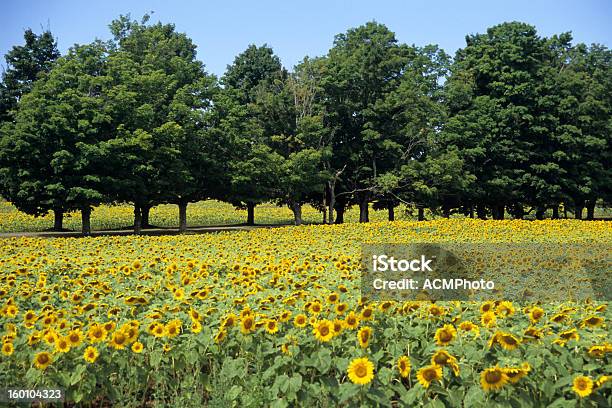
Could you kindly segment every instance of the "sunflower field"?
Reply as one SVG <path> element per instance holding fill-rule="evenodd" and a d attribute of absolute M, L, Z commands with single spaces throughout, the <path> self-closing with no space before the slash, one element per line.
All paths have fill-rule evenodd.
<path fill-rule="evenodd" d="M 66 403 L 88 406 L 153 407 L 347 406 L 510 407 L 592 407 L 612 405 L 612 343 L 609 327 L 612 312 L 603 298 L 577 303 L 570 302 L 519 304 L 506 299 L 482 302 L 363 302 L 360 297 L 360 244 L 365 243 L 507 242 L 605 244 L 612 242 L 612 224 L 601 221 L 488 221 L 456 219 L 421 222 L 396 221 L 365 224 L 318 225 L 196 235 L 77 238 L 5 238 L 0 241 L 0 327 L 2 331 L 2 353 L 0 357 L 0 386 L 6 388 L 60 388 L 66 391 Z"/>

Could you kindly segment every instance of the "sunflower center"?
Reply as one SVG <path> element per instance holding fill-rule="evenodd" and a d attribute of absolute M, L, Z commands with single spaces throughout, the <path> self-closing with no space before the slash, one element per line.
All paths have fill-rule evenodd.
<path fill-rule="evenodd" d="M 440 332 L 440 338 L 443 342 L 447 342 L 451 340 L 452 340 L 452 336 L 448 331 L 444 330 Z"/>
<path fill-rule="evenodd" d="M 503 338 L 506 343 L 511 345 L 515 345 L 517 344 L 517 340 L 510 336 L 506 336 Z"/>
<path fill-rule="evenodd" d="M 321 335 L 325 336 L 329 334 L 329 328 L 325 325 L 323 325 L 319 327 L 319 331 Z"/>
<path fill-rule="evenodd" d="M 47 354 L 40 354 L 38 358 L 38 362 L 41 364 L 46 364 L 49 360 L 49 358 Z"/>
<path fill-rule="evenodd" d="M 490 371 L 492 372 L 488 372 L 485 376 L 485 381 L 486 379 L 487 383 L 494 384 L 498 383 L 501 379 L 502 377 L 500 372 L 496 371 Z"/>
<path fill-rule="evenodd" d="M 444 365 L 448 360 L 448 356 L 444 354 L 439 354 L 434 357 L 435 364 Z"/>
<path fill-rule="evenodd" d="M 423 372 L 423 378 L 429 382 L 435 379 L 436 377 L 436 373 L 434 369 L 428 369 Z"/>
<path fill-rule="evenodd" d="M 358 365 L 355 370 L 355 374 L 358 375 L 356 376 L 362 378 L 366 376 L 367 374 L 367 370 L 365 366 L 363 365 Z"/>

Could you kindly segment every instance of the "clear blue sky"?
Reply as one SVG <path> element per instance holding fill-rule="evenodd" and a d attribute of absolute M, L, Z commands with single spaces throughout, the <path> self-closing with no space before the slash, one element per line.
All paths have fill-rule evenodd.
<path fill-rule="evenodd" d="M 535 25 L 542 36 L 572 30 L 575 42 L 600 43 L 610 47 L 612 42 L 612 0 L 567 1 L 563 0 L 482 0 L 410 1 L 372 0 L 368 1 L 308 0 L 299 2 L 263 0 L 238 1 L 126 0 L 75 1 L 32 0 L 26 1 L 11 0 L 3 5 L 0 17 L 0 54 L 4 65 L 4 54 L 14 45 L 22 43 L 23 30 L 29 27 L 38 32 L 48 25 L 56 37 L 62 53 L 75 43 L 87 43 L 97 38 L 109 39 L 108 23 L 121 14 L 131 13 L 133 18 L 139 18 L 146 12 L 154 11 L 152 21 L 173 22 L 179 31 L 187 33 L 198 46 L 198 58 L 204 62 L 210 72 L 221 75 L 237 54 L 251 44 L 269 44 L 289 69 L 306 55 L 313 56 L 325 54 L 332 45 L 334 35 L 371 20 L 387 24 L 401 42 L 420 45 L 436 43 L 451 54 L 464 45 L 465 34 L 484 32 L 487 27 L 506 21 L 522 21 Z"/>

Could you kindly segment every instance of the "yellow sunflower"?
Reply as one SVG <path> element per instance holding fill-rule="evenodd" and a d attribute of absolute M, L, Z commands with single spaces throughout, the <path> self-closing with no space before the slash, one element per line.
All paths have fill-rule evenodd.
<path fill-rule="evenodd" d="M 107 332 L 103 326 L 96 323 L 95 323 L 89 327 L 88 335 L 90 342 L 94 343 L 101 342 L 105 340 L 107 336 Z"/>
<path fill-rule="evenodd" d="M 321 303 L 317 301 L 317 302 L 312 302 L 309 308 L 309 312 L 312 314 L 318 315 L 322 311 L 322 307 Z"/>
<path fill-rule="evenodd" d="M 109 342 L 109 345 L 117 350 L 124 349 L 127 343 L 128 338 L 127 337 L 122 331 L 118 330 L 113 333 Z"/>
<path fill-rule="evenodd" d="M 372 319 L 374 314 L 374 310 L 373 308 L 368 306 L 363 309 L 360 315 L 361 320 L 370 320 Z"/>
<path fill-rule="evenodd" d="M 457 332 L 455 328 L 452 325 L 446 324 L 443 327 L 436 330 L 435 337 L 436 343 L 440 346 L 444 346 L 450 344 L 456 336 Z"/>
<path fill-rule="evenodd" d="M 344 320 L 345 327 L 352 330 L 356 329 L 359 325 L 360 320 L 357 314 L 352 311 L 350 311 L 347 315 Z"/>
<path fill-rule="evenodd" d="M 524 363 L 519 367 L 512 367 L 502 368 L 507 377 L 509 382 L 514 384 L 518 382 L 519 380 L 527 375 L 531 369 L 530 365 L 528 363 Z"/>
<path fill-rule="evenodd" d="M 398 360 L 397 364 L 399 371 L 401 377 L 406 378 L 409 376 L 411 368 L 411 363 L 409 357 L 405 356 L 401 356 Z"/>
<path fill-rule="evenodd" d="M 497 319 L 495 313 L 488 311 L 490 312 L 486 312 L 481 315 L 481 323 L 484 327 L 488 327 L 489 328 L 495 326 L 496 324 Z"/>
<path fill-rule="evenodd" d="M 142 343 L 138 341 L 137 341 L 132 344 L 131 349 L 134 353 L 140 353 L 143 351 L 144 347 Z"/>
<path fill-rule="evenodd" d="M 307 316 L 303 314 L 299 314 L 295 316 L 294 321 L 294 325 L 299 328 L 302 328 L 306 326 L 308 321 Z"/>
<path fill-rule="evenodd" d="M 606 352 L 606 347 L 603 345 L 594 345 L 589 348 L 588 352 L 589 356 L 597 358 L 603 358 Z"/>
<path fill-rule="evenodd" d="M 593 315 L 586 318 L 582 321 L 581 326 L 582 327 L 589 327 L 591 328 L 600 326 L 603 324 L 604 320 L 602 317 Z"/>
<path fill-rule="evenodd" d="M 504 349 L 509 350 L 513 350 L 517 348 L 520 344 L 520 340 L 513 335 L 509 333 L 503 333 L 498 337 L 497 341 Z"/>
<path fill-rule="evenodd" d="M 49 352 L 44 352 L 44 351 L 36 354 L 33 361 L 34 365 L 39 369 L 42 370 L 46 369 L 53 361 L 52 356 Z"/>
<path fill-rule="evenodd" d="M 367 357 L 353 359 L 348 367 L 347 371 L 349 379 L 354 383 L 360 385 L 364 385 L 369 383 L 373 380 L 374 376 L 374 367 L 373 362 L 369 361 Z"/>
<path fill-rule="evenodd" d="M 601 376 L 596 380 L 594 384 L 594 388 L 598 388 L 600 387 L 607 382 L 612 381 L 612 376 L 606 375 L 602 375 L 604 376 Z"/>
<path fill-rule="evenodd" d="M 572 389 L 579 397 L 583 398 L 588 396 L 592 393 L 594 385 L 593 381 L 590 377 L 584 376 L 578 376 L 574 378 L 573 383 Z"/>
<path fill-rule="evenodd" d="M 574 340 L 578 341 L 580 339 L 580 335 L 578 333 L 576 328 L 573 328 L 568 330 L 564 331 L 559 334 L 560 339 L 561 339 L 566 342 L 570 340 Z"/>
<path fill-rule="evenodd" d="M 333 324 L 333 328 L 334 334 L 335 336 L 339 335 L 342 331 L 344 327 L 344 323 L 343 321 L 338 319 L 334 319 Z"/>
<path fill-rule="evenodd" d="M 428 312 L 430 316 L 435 317 L 439 317 L 445 314 L 445 310 L 444 308 L 439 306 L 436 304 L 431 304 L 428 309 Z"/>
<path fill-rule="evenodd" d="M 544 309 L 541 308 L 536 306 L 536 307 L 531 308 L 529 312 L 529 317 L 532 323 L 537 323 L 544 315 Z"/>
<path fill-rule="evenodd" d="M 480 329 L 479 326 L 470 321 L 464 321 L 459 324 L 458 328 L 463 332 L 471 333 L 476 337 L 478 337 L 480 333 Z"/>
<path fill-rule="evenodd" d="M 70 344 L 69 340 L 65 337 L 58 337 L 56 340 L 55 344 L 55 348 L 57 352 L 66 353 L 70 351 Z"/>
<path fill-rule="evenodd" d="M 526 329 L 525 330 L 523 334 L 523 341 L 531 340 L 540 339 L 544 336 L 541 330 L 532 326 L 531 326 Z"/>
<path fill-rule="evenodd" d="M 247 315 L 240 320 L 240 331 L 244 334 L 248 334 L 254 331 L 255 329 L 255 324 L 254 317 L 251 315 Z"/>
<path fill-rule="evenodd" d="M 202 324 L 197 320 L 193 320 L 190 328 L 192 333 L 196 334 L 201 332 L 202 328 Z"/>
<path fill-rule="evenodd" d="M 496 366 L 497 367 L 488 368 L 481 372 L 480 378 L 480 382 L 483 389 L 485 392 L 500 390 L 508 381 L 508 377 L 504 371 L 504 370 Z"/>
<path fill-rule="evenodd" d="M 99 356 L 99 352 L 96 348 L 92 346 L 88 346 L 85 350 L 83 356 L 84 359 L 89 363 L 94 363 L 98 357 Z"/>
<path fill-rule="evenodd" d="M 150 333 L 154 336 L 158 338 L 163 337 L 165 334 L 165 328 L 163 324 L 158 322 L 155 322 L 150 325 L 148 329 Z"/>
<path fill-rule="evenodd" d="M 81 343 L 83 339 L 83 335 L 80 329 L 76 329 L 70 331 L 67 336 L 67 340 L 69 341 L 71 347 L 75 347 L 81 344 Z"/>
<path fill-rule="evenodd" d="M 348 305 L 345 303 L 339 303 L 335 305 L 335 310 L 338 315 L 343 315 L 348 309 Z"/>
<path fill-rule="evenodd" d="M 461 373 L 458 364 L 457 359 L 445 350 L 441 349 L 435 352 L 431 359 L 432 365 L 445 366 L 449 367 L 453 372 L 456 377 Z"/>
<path fill-rule="evenodd" d="M 12 355 L 14 351 L 14 347 L 12 343 L 10 342 L 4 342 L 2 346 L 2 354 L 6 356 L 8 356 Z"/>
<path fill-rule="evenodd" d="M 276 320 L 272 319 L 268 319 L 265 324 L 265 328 L 266 332 L 270 334 L 274 334 L 278 332 L 279 330 L 279 326 Z"/>
<path fill-rule="evenodd" d="M 222 329 L 218 331 L 218 332 L 214 337 L 214 339 L 215 343 L 219 344 L 223 342 L 227 335 L 227 331 L 224 329 Z"/>
<path fill-rule="evenodd" d="M 417 375 L 417 380 L 424 388 L 428 388 L 433 381 L 440 381 L 442 378 L 442 367 L 437 365 L 429 365 L 418 370 Z"/>
<path fill-rule="evenodd" d="M 180 334 L 182 323 L 180 320 L 176 319 L 171 321 L 166 324 L 165 329 L 165 333 L 167 337 L 172 338 L 177 336 Z"/>
<path fill-rule="evenodd" d="M 236 315 L 232 314 L 226 315 L 222 322 L 222 326 L 225 327 L 230 327 L 235 325 L 237 320 L 237 319 Z"/>
<path fill-rule="evenodd" d="M 486 301 L 480 306 L 480 310 L 481 314 L 487 313 L 488 312 L 492 312 L 495 305 L 495 303 L 491 301 Z"/>
<path fill-rule="evenodd" d="M 372 334 L 372 330 L 370 327 L 364 326 L 358 332 L 357 336 L 360 347 L 365 348 L 367 348 L 369 344 Z"/>
<path fill-rule="evenodd" d="M 313 328 L 313 332 L 317 340 L 324 342 L 330 341 L 334 334 L 333 329 L 333 325 L 331 321 L 324 319 L 317 322 Z"/>

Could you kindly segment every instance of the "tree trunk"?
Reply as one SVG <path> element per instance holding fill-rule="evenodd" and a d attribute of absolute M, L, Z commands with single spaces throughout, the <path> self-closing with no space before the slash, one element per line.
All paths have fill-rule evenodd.
<path fill-rule="evenodd" d="M 559 219 L 559 207 L 558 205 L 554 205 L 552 208 L 552 219 Z"/>
<path fill-rule="evenodd" d="M 486 208 L 484 205 L 477 205 L 476 210 L 478 218 L 482 220 L 486 220 L 487 219 L 487 215 Z"/>
<path fill-rule="evenodd" d="M 134 206 L 134 234 L 139 235 L 141 234 L 142 230 L 142 215 L 140 207 L 137 203 Z"/>
<path fill-rule="evenodd" d="M 509 207 L 509 212 L 511 213 L 512 217 L 519 220 L 523 219 L 525 215 L 525 211 L 523 205 L 519 204 L 516 204 Z M 545 213 L 542 213 L 542 217 L 543 215 Z"/>
<path fill-rule="evenodd" d="M 186 201 L 179 201 L 178 205 L 179 209 L 179 233 L 184 233 L 187 229 L 187 210 L 188 202 Z"/>
<path fill-rule="evenodd" d="M 342 221 L 340 222 L 335 222 L 334 217 L 334 209 L 336 204 L 335 187 L 335 182 L 329 181 L 327 184 L 328 191 L 329 195 L 328 208 L 328 219 L 330 224 L 334 223 L 342 223 Z M 337 217 L 340 217 L 339 213 Z"/>
<path fill-rule="evenodd" d="M 150 212 L 151 206 L 149 205 L 143 205 L 141 208 L 141 222 L 142 228 L 149 228 L 151 227 L 149 219 Z"/>
<path fill-rule="evenodd" d="M 369 195 L 367 192 L 359 195 L 359 203 L 360 215 L 359 222 L 361 223 L 365 223 L 369 222 Z"/>
<path fill-rule="evenodd" d="M 294 222 L 296 226 L 298 226 L 302 224 L 302 205 L 298 202 L 293 202 L 289 205 L 294 215 Z"/>
<path fill-rule="evenodd" d="M 389 221 L 393 221 L 395 220 L 394 205 L 394 204 L 390 202 L 387 207 L 388 209 L 388 219 Z"/>
<path fill-rule="evenodd" d="M 91 207 L 87 206 L 81 210 L 82 222 L 82 234 L 87 236 L 91 234 Z"/>
<path fill-rule="evenodd" d="M 537 220 L 543 220 L 544 218 L 545 213 L 545 209 L 543 208 L 537 208 L 535 215 Z"/>
<path fill-rule="evenodd" d="M 470 206 L 469 211 L 469 218 L 474 219 L 475 214 L 474 213 L 474 207 L 472 206 Z"/>
<path fill-rule="evenodd" d="M 446 205 L 445 204 L 442 208 L 443 213 L 443 217 L 446 218 L 450 218 L 450 207 L 449 207 Z"/>
<path fill-rule="evenodd" d="M 327 186 L 325 186 L 323 190 L 322 210 L 322 215 L 323 219 L 322 220 L 323 224 L 327 224 Z"/>
<path fill-rule="evenodd" d="M 344 223 L 344 216 L 345 208 L 344 206 L 340 206 L 336 208 L 336 217 L 334 221 L 335 224 L 340 224 Z"/>
<path fill-rule="evenodd" d="M 504 219 L 505 207 L 503 204 L 501 205 L 494 205 L 492 209 L 493 213 L 493 218 L 496 220 L 502 220 Z"/>
<path fill-rule="evenodd" d="M 588 202 L 587 202 L 586 206 L 587 210 L 587 214 L 586 219 L 589 220 L 594 220 L 595 202 L 596 201 L 592 200 Z"/>
<path fill-rule="evenodd" d="M 53 210 L 54 214 L 54 224 L 53 231 L 62 231 L 63 229 L 63 216 L 64 214 L 63 209 L 58 208 Z"/>
<path fill-rule="evenodd" d="M 583 207 L 583 203 L 576 205 L 574 210 L 575 218 L 576 219 L 582 219 Z"/>
<path fill-rule="evenodd" d="M 257 205 L 253 202 L 247 202 L 247 225 L 252 226 L 255 224 L 254 219 L 254 213 L 255 205 Z"/>
<path fill-rule="evenodd" d="M 425 220 L 424 213 L 424 208 L 420 206 L 418 208 L 418 221 L 423 221 Z"/>

